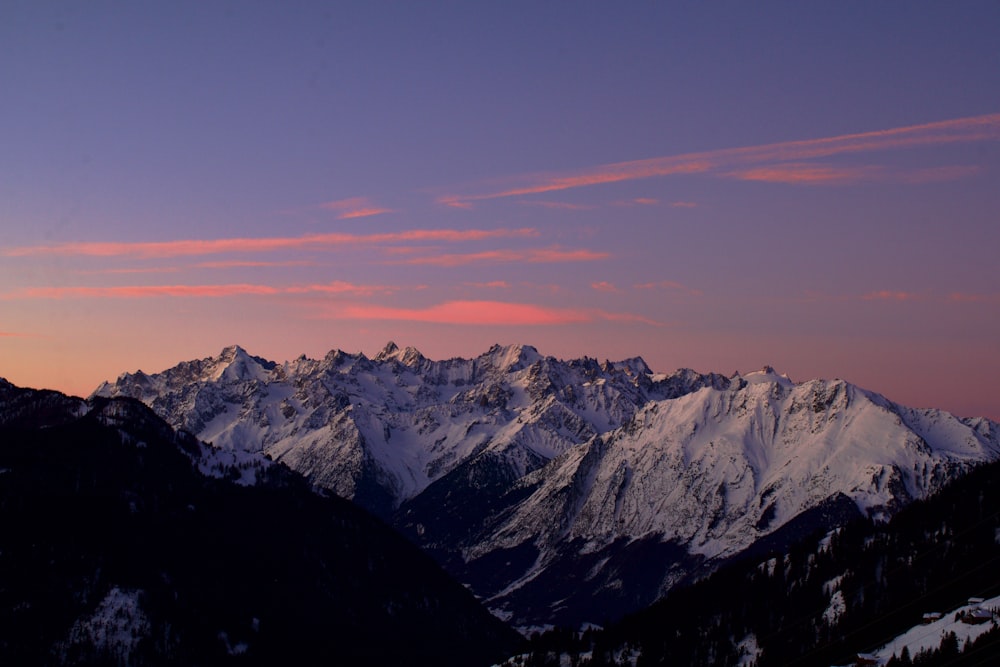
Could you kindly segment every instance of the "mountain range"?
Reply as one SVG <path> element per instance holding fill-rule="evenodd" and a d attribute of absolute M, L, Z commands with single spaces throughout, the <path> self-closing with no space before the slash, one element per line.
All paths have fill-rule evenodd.
<path fill-rule="evenodd" d="M 819 528 L 833 528 L 859 515 L 883 521 L 914 500 L 927 497 L 975 466 L 1000 457 L 1000 426 L 986 419 L 961 419 L 940 410 L 908 408 L 840 379 L 795 382 L 769 368 L 727 376 L 684 369 L 668 374 L 654 373 L 640 357 L 614 362 L 591 359 L 559 360 L 526 345 L 494 346 L 476 358 L 433 361 L 414 349 L 389 344 L 373 358 L 334 350 L 319 360 L 303 357 L 282 363 L 261 359 L 234 345 L 214 357 L 184 362 L 157 374 L 127 373 L 95 390 L 94 397 L 130 397 L 142 401 L 169 424 L 213 445 L 215 462 L 202 466 L 204 472 L 251 471 L 279 461 L 304 477 L 315 490 L 347 498 L 385 519 L 435 558 L 500 616 L 520 628 L 604 622 L 647 605 L 679 585 L 699 579 L 729 560 L 788 544 Z"/>

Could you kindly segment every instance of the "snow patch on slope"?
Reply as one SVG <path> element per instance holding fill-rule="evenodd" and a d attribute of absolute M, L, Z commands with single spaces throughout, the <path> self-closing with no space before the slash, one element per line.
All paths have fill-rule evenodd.
<path fill-rule="evenodd" d="M 71 627 L 66 640 L 58 648 L 64 655 L 75 647 L 93 648 L 98 652 L 98 656 L 108 658 L 116 664 L 131 664 L 131 656 L 142 639 L 146 637 L 150 629 L 150 623 L 140 604 L 141 591 L 137 590 L 113 587 L 97 606 L 91 615 L 77 620 Z"/>

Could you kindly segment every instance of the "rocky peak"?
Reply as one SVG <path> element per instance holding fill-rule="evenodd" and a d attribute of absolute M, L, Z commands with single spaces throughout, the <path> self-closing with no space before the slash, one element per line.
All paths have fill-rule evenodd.
<path fill-rule="evenodd" d="M 394 341 L 389 341 L 386 345 L 375 357 L 373 361 L 377 363 L 391 361 L 396 361 L 408 367 L 415 368 L 419 366 L 425 361 L 425 357 L 414 347 L 408 346 L 404 349 L 400 349 Z"/>
<path fill-rule="evenodd" d="M 400 349 L 394 341 L 389 341 L 378 354 L 374 357 L 373 361 L 378 362 L 385 361 L 391 358 L 394 358 L 395 355 Z"/>
<path fill-rule="evenodd" d="M 482 357 L 499 372 L 507 373 L 522 370 L 542 359 L 542 355 L 533 346 L 516 344 L 504 346 L 495 343 Z"/>

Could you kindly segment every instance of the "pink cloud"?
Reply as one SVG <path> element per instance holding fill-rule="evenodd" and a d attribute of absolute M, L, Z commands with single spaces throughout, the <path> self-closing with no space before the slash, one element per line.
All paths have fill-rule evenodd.
<path fill-rule="evenodd" d="M 885 172 L 881 168 L 869 166 L 857 167 L 846 167 L 800 162 L 792 162 L 728 172 L 726 176 L 743 180 L 790 184 L 805 184 L 809 185 L 853 183 L 874 178 Z"/>
<path fill-rule="evenodd" d="M 463 242 L 499 238 L 538 237 L 538 231 L 531 228 L 510 229 L 503 228 L 486 230 L 478 229 L 465 230 L 443 229 L 415 230 L 369 234 L 334 233 L 305 235 L 297 237 L 237 238 L 206 240 L 186 240 L 155 242 L 87 242 L 69 243 L 46 246 L 31 246 L 8 248 L 0 254 L 10 257 L 53 255 L 58 256 L 87 256 L 98 257 L 131 256 L 146 258 L 158 258 L 233 253 L 267 252 L 356 245 L 372 245 L 405 242 Z"/>
<path fill-rule="evenodd" d="M 444 205 L 452 208 L 456 208 L 466 210 L 472 209 L 475 206 L 469 201 L 456 195 L 446 195 L 437 198 L 437 202 Z"/>
<path fill-rule="evenodd" d="M 554 201 L 522 200 L 518 203 L 531 206 L 537 206 L 550 209 L 561 210 L 592 210 L 595 206 Z"/>
<path fill-rule="evenodd" d="M 315 262 L 304 260 L 276 261 L 251 261 L 231 260 L 233 261 L 203 262 L 195 264 L 195 268 L 219 269 L 238 268 L 276 268 L 299 267 L 316 266 Z"/>
<path fill-rule="evenodd" d="M 692 296 L 702 296 L 702 290 L 693 289 L 679 282 L 675 281 L 664 280 L 660 281 L 637 284 L 633 285 L 634 289 L 643 290 L 650 290 L 654 289 L 680 291 Z"/>
<path fill-rule="evenodd" d="M 551 248 L 549 249 L 536 249 L 529 251 L 529 255 L 526 261 L 536 263 L 552 263 L 563 262 L 594 261 L 609 258 L 611 253 L 582 249 L 566 250 L 558 248 Z"/>
<path fill-rule="evenodd" d="M 676 208 L 694 208 L 698 206 L 697 202 L 681 201 L 675 201 L 670 203 L 670 206 Z"/>
<path fill-rule="evenodd" d="M 127 298 L 172 297 L 192 297 L 196 298 L 250 295 L 265 296 L 269 295 L 318 293 L 337 294 L 370 295 L 376 293 L 390 293 L 400 288 L 372 285 L 356 285 L 340 281 L 335 281 L 330 283 L 278 287 L 266 285 L 241 283 L 237 284 L 202 285 L 158 285 L 91 287 L 83 286 L 39 287 L 29 288 L 5 295 L 3 299 L 53 299 L 76 298 Z"/>
<path fill-rule="evenodd" d="M 910 301 L 919 299 L 919 296 L 911 292 L 884 290 L 872 292 L 862 296 L 862 300 L 878 300 L 901 301 Z"/>
<path fill-rule="evenodd" d="M 948 300 L 953 302 L 966 303 L 1000 303 L 1000 294 L 987 294 L 965 293 L 960 293 L 956 292 L 949 295 Z"/>
<path fill-rule="evenodd" d="M 453 207 L 470 208 L 473 202 L 483 200 L 545 193 L 581 187 L 676 174 L 689 174 L 709 171 L 713 165 L 694 156 L 679 156 L 675 158 L 664 158 L 659 161 L 644 160 L 606 165 L 574 175 L 536 176 L 532 179 L 535 183 L 494 192 L 468 195 L 447 195 L 438 198 L 437 202 Z"/>
<path fill-rule="evenodd" d="M 507 281 L 497 280 L 498 281 L 480 282 L 468 282 L 464 284 L 471 287 L 495 289 L 508 289 L 511 285 Z"/>
<path fill-rule="evenodd" d="M 397 260 L 393 263 L 448 267 L 461 266 L 479 263 L 555 263 L 603 260 L 609 257 L 609 253 L 580 249 L 567 250 L 556 248 L 527 250 L 502 249 L 460 254 L 441 254 Z"/>
<path fill-rule="evenodd" d="M 507 325 L 552 325 L 575 324 L 599 320 L 639 322 L 649 324 L 659 324 L 640 316 L 592 310 L 552 308 L 530 304 L 489 301 L 453 301 L 422 308 L 397 308 L 366 304 L 348 306 L 339 310 L 338 315 L 343 318 L 370 320 L 394 320 L 448 324 L 503 326 Z"/>
<path fill-rule="evenodd" d="M 275 261 L 253 261 L 231 260 L 233 261 L 200 262 L 186 266 L 139 267 L 112 268 L 80 270 L 74 272 L 83 275 L 118 275 L 141 274 L 176 273 L 188 268 L 203 269 L 257 268 L 278 268 L 316 266 L 316 262 L 305 260 Z"/>
<path fill-rule="evenodd" d="M 111 268 L 87 270 L 78 270 L 74 272 L 81 275 L 119 275 L 142 274 L 171 273 L 175 273 L 181 270 L 181 267 L 171 266 L 165 267 L 139 267 Z"/>
<path fill-rule="evenodd" d="M 391 209 L 375 205 L 366 197 L 356 197 L 346 199 L 327 202 L 319 205 L 321 209 L 338 212 L 337 219 L 351 219 L 372 216 L 395 211 Z"/>
<path fill-rule="evenodd" d="M 16 298 L 62 299 L 67 298 L 141 298 L 157 296 L 186 297 L 214 297 L 250 294 L 263 295 L 276 294 L 280 291 L 276 288 L 262 285 L 244 284 L 229 284 L 225 285 L 160 285 L 97 287 L 76 286 L 62 287 L 42 287 L 28 288 L 12 296 Z"/>
<path fill-rule="evenodd" d="M 337 294 L 370 295 L 377 293 L 392 293 L 402 288 L 392 286 L 380 285 L 357 285 L 342 281 L 334 281 L 329 283 L 287 287 L 283 288 L 283 292 L 291 294 L 316 293 Z M 425 285 L 410 285 L 405 288 L 411 290 L 419 290 L 424 289 Z"/>
<path fill-rule="evenodd" d="M 656 206 L 660 204 L 659 199 L 644 197 L 640 197 L 627 200 L 613 202 L 614 206 L 626 207 L 637 206 Z"/>
<path fill-rule="evenodd" d="M 605 281 L 598 282 L 591 283 L 591 288 L 598 291 L 606 292 L 611 293 L 615 293 L 620 291 L 615 285 L 609 282 Z"/>
<path fill-rule="evenodd" d="M 338 219 L 351 219 L 374 216 L 386 213 L 393 212 L 393 209 L 373 207 L 344 212 L 338 216 Z"/>
<path fill-rule="evenodd" d="M 813 163 L 792 162 L 757 167 L 729 172 L 724 175 L 744 180 L 791 184 L 818 185 L 834 185 L 873 181 L 908 184 L 919 184 L 957 180 L 980 172 L 979 166 L 969 165 L 948 166 L 916 169 L 892 170 L 877 166 L 836 166 Z"/>
<path fill-rule="evenodd" d="M 420 309 L 395 308 L 373 305 L 356 305 L 345 308 L 342 312 L 343 317 L 355 319 L 398 320 L 452 324 L 495 325 L 547 325 L 585 322 L 591 319 L 583 311 L 547 308 L 535 305 L 489 301 L 455 301 Z"/>
<path fill-rule="evenodd" d="M 738 148 L 724 149 L 607 164 L 564 174 L 538 174 L 521 176 L 522 185 L 499 190 L 469 194 L 451 194 L 438 197 L 439 202 L 453 207 L 467 208 L 477 201 L 544 193 L 602 184 L 681 174 L 695 174 L 722 170 L 729 171 L 742 165 L 760 165 L 777 162 L 799 162 L 836 155 L 891 150 L 965 142 L 1000 140 L 1000 113 L 874 131 Z"/>

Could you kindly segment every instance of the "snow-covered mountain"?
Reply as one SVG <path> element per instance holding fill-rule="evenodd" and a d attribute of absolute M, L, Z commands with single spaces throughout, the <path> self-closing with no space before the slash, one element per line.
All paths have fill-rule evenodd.
<path fill-rule="evenodd" d="M 95 395 L 136 397 L 146 403 L 174 427 L 188 431 L 222 449 L 261 451 L 306 476 L 313 484 L 353 500 L 385 516 L 464 463 L 486 458 L 491 472 L 512 480 L 540 467 L 568 449 L 625 423 L 650 399 L 678 395 L 707 383 L 722 386 L 729 382 L 721 376 L 703 376 L 687 371 L 668 377 L 655 377 L 641 359 L 601 365 L 590 359 L 565 362 L 543 357 L 532 346 L 495 346 L 475 359 L 428 360 L 413 348 L 401 349 L 391 342 L 373 359 L 336 350 L 317 361 L 303 357 L 281 364 L 254 357 L 238 346 L 227 347 L 217 357 L 181 363 L 159 374 L 129 373 L 96 389 Z"/>
<path fill-rule="evenodd" d="M 401 349 L 391 342 L 373 359 L 334 350 L 321 360 L 301 358 L 280 364 L 253 357 L 237 346 L 224 349 L 218 357 L 183 363 L 156 375 L 126 374 L 94 393 L 138 397 L 173 425 L 225 449 L 259 451 L 303 474 L 315 485 L 354 500 L 389 519 L 434 554 L 499 612 L 520 624 L 598 620 L 648 603 L 674 584 L 766 540 L 781 541 L 788 533 L 840 522 L 854 512 L 885 517 L 910 500 L 926 496 L 969 467 L 1000 456 L 1000 426 L 985 419 L 960 419 L 939 410 L 911 410 L 841 380 L 796 383 L 770 369 L 732 377 L 681 370 L 669 375 L 654 374 L 640 358 L 600 363 L 593 359 L 557 360 L 527 346 L 495 346 L 475 359 L 428 360 L 413 348 Z"/>

